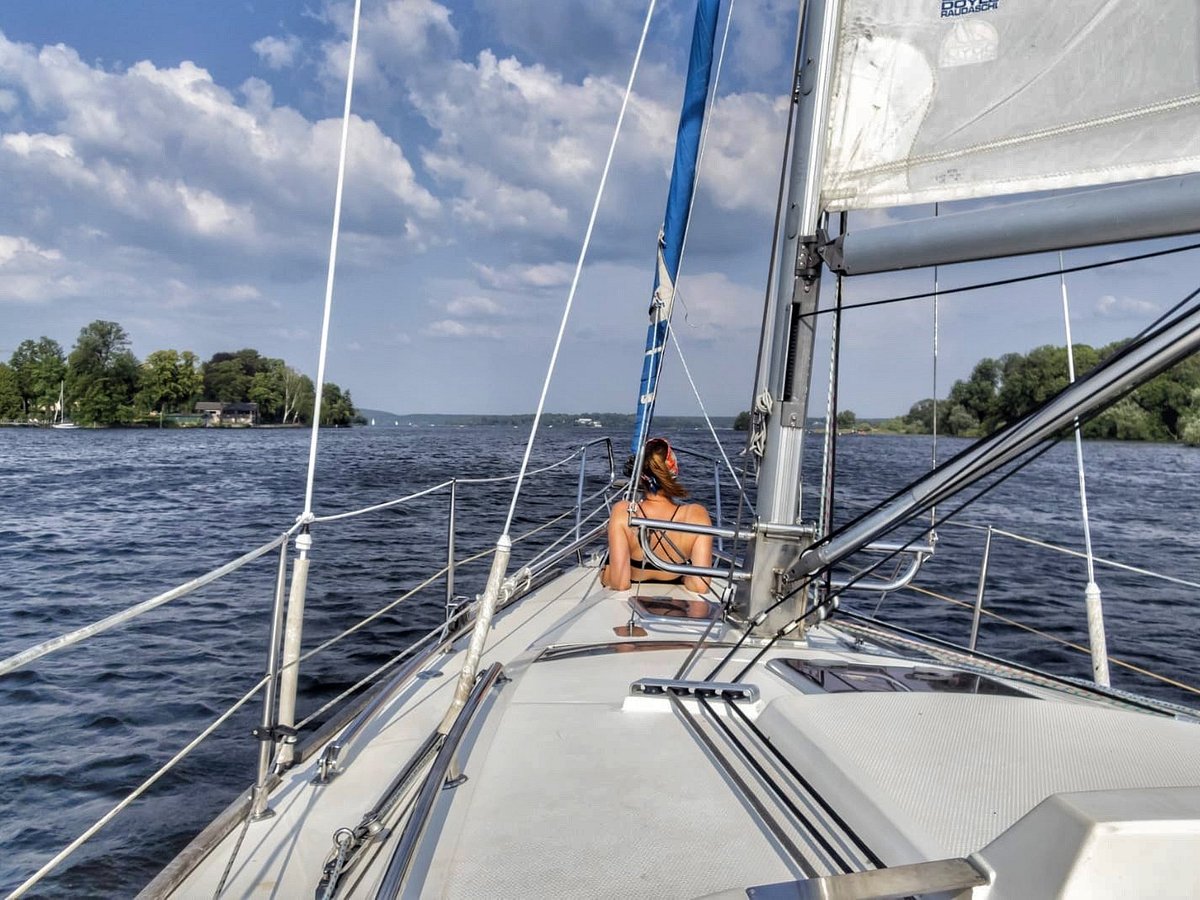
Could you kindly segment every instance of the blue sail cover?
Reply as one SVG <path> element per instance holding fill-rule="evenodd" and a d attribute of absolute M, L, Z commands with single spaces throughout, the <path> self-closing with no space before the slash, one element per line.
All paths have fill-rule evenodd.
<path fill-rule="evenodd" d="M 691 50 L 663 228 L 661 236 L 654 285 L 654 301 L 651 306 L 631 451 L 635 455 L 647 437 L 667 338 L 674 290 L 695 182 L 697 160 L 709 86 L 720 0 L 698 0 Z"/>

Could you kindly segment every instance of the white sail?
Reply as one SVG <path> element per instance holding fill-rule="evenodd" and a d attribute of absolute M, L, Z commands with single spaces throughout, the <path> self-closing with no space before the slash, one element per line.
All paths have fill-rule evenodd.
<path fill-rule="evenodd" d="M 1200 171 L 1200 3 L 1191 0 L 890 0 L 844 0 L 822 193 L 826 209 L 857 209 L 1078 187 Z"/>

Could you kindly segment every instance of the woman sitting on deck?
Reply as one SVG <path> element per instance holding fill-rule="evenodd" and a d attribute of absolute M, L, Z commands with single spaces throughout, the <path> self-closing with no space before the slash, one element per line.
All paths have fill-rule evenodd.
<path fill-rule="evenodd" d="M 641 518 L 683 522 L 698 525 L 711 525 L 710 515 L 700 503 L 682 504 L 675 502 L 689 494 L 678 480 L 678 464 L 669 443 L 662 437 L 647 441 L 638 487 L 643 495 L 633 510 Z M 616 590 L 626 590 L 635 582 L 680 583 L 688 590 L 702 594 L 708 589 L 709 579 L 691 575 L 682 576 L 661 570 L 644 557 L 637 529 L 629 525 L 630 503 L 623 498 L 612 506 L 608 529 L 609 562 L 601 572 L 601 584 Z M 663 561 L 707 567 L 712 565 L 712 536 L 673 531 L 654 531 L 649 533 L 649 546 L 654 555 Z M 626 475 L 632 475 L 633 459 L 627 464 Z"/>

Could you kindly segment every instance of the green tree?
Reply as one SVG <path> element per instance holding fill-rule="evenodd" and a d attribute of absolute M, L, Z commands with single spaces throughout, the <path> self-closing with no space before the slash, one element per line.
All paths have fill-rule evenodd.
<path fill-rule="evenodd" d="M 202 389 L 202 377 L 197 365 L 199 359 L 190 351 L 180 352 L 172 349 L 156 351 L 150 354 L 142 365 L 139 374 L 139 389 L 136 402 L 140 408 L 161 413 L 183 409 L 188 410 Z"/>
<path fill-rule="evenodd" d="M 935 401 L 931 398 L 927 398 L 914 403 L 905 417 L 905 423 L 921 433 L 930 433 L 933 429 L 933 424 Z"/>
<path fill-rule="evenodd" d="M 217 352 L 203 367 L 204 396 L 206 400 L 225 402 L 246 402 L 250 400 L 250 393 L 255 375 L 270 368 L 277 361 L 261 356 L 256 349 L 247 348 L 234 352 Z"/>
<path fill-rule="evenodd" d="M 21 401 L 23 415 L 28 418 L 43 420 L 50 418 L 52 407 L 57 404 L 60 386 L 65 377 L 67 368 L 62 348 L 57 341 L 44 336 L 37 340 L 25 340 L 17 348 L 10 359 Z"/>
<path fill-rule="evenodd" d="M 991 423 L 997 416 L 997 401 L 1002 372 L 1000 363 L 996 359 L 986 358 L 976 364 L 969 379 L 955 382 L 948 396 L 948 401 L 952 410 L 954 405 L 960 407 L 963 413 L 973 421 L 975 425 L 967 426 L 960 430 L 951 429 L 951 433 L 960 434 L 976 428 L 982 423 Z M 957 421 L 964 423 L 968 420 L 959 416 Z M 949 412 L 947 416 L 948 420 L 954 412 Z"/>
<path fill-rule="evenodd" d="M 139 365 L 129 348 L 128 335 L 119 324 L 98 319 L 83 328 L 68 359 L 67 383 L 75 418 L 83 424 L 112 424 L 132 417 L 139 376 Z"/>
<path fill-rule="evenodd" d="M 837 413 L 836 422 L 836 427 L 840 430 L 852 430 L 856 428 L 857 424 L 857 416 L 852 410 L 843 410 Z"/>
<path fill-rule="evenodd" d="M 325 426 L 347 426 L 352 424 L 357 415 L 349 391 L 343 392 L 339 386 L 328 381 L 323 387 L 320 425 Z"/>
<path fill-rule="evenodd" d="M 249 400 L 258 405 L 260 420 L 273 422 L 282 420 L 284 404 L 284 384 L 282 374 L 283 364 L 281 360 L 271 360 L 279 366 L 257 372 L 252 378 L 248 394 Z"/>
<path fill-rule="evenodd" d="M 978 434 L 980 429 L 980 422 L 970 411 L 960 403 L 949 402 L 941 418 L 945 433 L 957 436 L 974 436 Z"/>
<path fill-rule="evenodd" d="M 738 413 L 733 422 L 733 429 L 736 431 L 748 431 L 750 426 L 750 411 L 743 411 Z"/>
<path fill-rule="evenodd" d="M 15 421 L 24 414 L 24 406 L 15 370 L 7 364 L 0 363 L 0 420 L 7 421 Z"/>
<path fill-rule="evenodd" d="M 300 375 L 296 390 L 295 411 L 292 421 L 311 424 L 315 401 L 315 387 L 313 382 L 307 375 Z"/>

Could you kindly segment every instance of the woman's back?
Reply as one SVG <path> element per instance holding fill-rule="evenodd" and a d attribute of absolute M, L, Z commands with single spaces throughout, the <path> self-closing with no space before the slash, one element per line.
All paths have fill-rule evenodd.
<path fill-rule="evenodd" d="M 609 560 L 601 574 L 602 585 L 624 591 L 635 581 L 680 582 L 689 590 L 700 593 L 708 589 L 708 579 L 691 575 L 681 576 L 661 569 L 645 556 L 638 530 L 629 524 L 631 514 L 641 518 L 711 526 L 711 520 L 703 505 L 676 502 L 687 496 L 688 492 L 678 481 L 678 463 L 668 441 L 656 438 L 646 442 L 642 468 L 636 480 L 638 491 L 643 495 L 631 506 L 629 499 L 618 500 L 611 509 L 608 528 Z M 651 529 L 647 535 L 647 543 L 653 556 L 665 563 L 688 564 L 707 568 L 712 564 L 712 536 L 667 529 Z M 625 473 L 632 477 L 634 461 L 631 457 Z"/>

